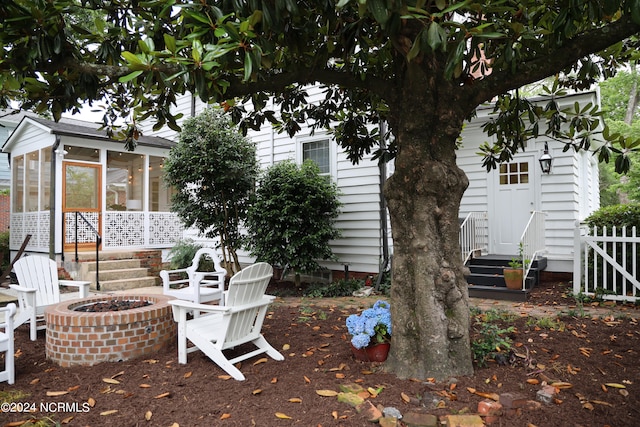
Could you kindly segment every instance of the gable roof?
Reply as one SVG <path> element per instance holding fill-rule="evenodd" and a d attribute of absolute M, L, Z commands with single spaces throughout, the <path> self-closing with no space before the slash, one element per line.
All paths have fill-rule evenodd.
<path fill-rule="evenodd" d="M 63 118 L 58 122 L 53 121 L 38 117 L 28 116 L 23 117 L 23 118 L 2 147 L 2 151 L 7 151 L 8 148 L 16 143 L 17 135 L 22 127 L 29 123 L 46 130 L 51 134 L 63 136 L 69 136 L 87 139 L 100 140 L 119 142 L 119 140 L 108 137 L 105 130 L 100 128 L 101 124 L 66 118 Z M 139 137 L 136 143 L 141 146 L 161 148 L 169 149 L 175 145 L 175 142 L 165 138 L 149 136 L 143 136 Z"/>

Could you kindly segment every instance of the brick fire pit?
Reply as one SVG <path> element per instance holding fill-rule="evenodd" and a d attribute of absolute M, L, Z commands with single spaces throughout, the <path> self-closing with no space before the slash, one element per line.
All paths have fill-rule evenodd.
<path fill-rule="evenodd" d="M 160 295 L 133 295 L 101 296 L 65 301 L 45 308 L 46 332 L 46 357 L 63 367 L 78 366 L 88 366 L 107 361 L 122 361 L 145 355 L 150 355 L 175 340 L 176 327 L 172 317 L 171 307 L 167 302 L 173 298 Z M 91 312 L 74 311 L 74 308 L 106 300 L 120 300 L 129 301 L 140 300 L 149 301 L 151 305 L 119 311 Z"/>

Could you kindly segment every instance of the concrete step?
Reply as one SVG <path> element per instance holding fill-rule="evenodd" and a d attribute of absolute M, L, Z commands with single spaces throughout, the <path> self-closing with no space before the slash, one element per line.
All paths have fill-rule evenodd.
<path fill-rule="evenodd" d="M 100 281 L 100 291 L 106 292 L 111 291 L 129 290 L 134 289 L 145 287 L 151 287 L 156 286 L 156 278 L 148 276 L 146 277 L 133 278 L 114 280 Z M 93 282 L 90 289 L 96 290 L 96 286 Z"/>
<path fill-rule="evenodd" d="M 128 268 L 130 269 L 106 270 L 107 271 L 99 270 L 99 279 L 102 283 L 102 281 L 106 281 L 128 279 L 148 277 L 148 269 L 144 268 Z M 95 281 L 95 270 L 87 276 L 92 279 L 86 279 L 89 280 Z"/>
<path fill-rule="evenodd" d="M 96 261 L 90 261 L 82 262 L 82 266 L 86 271 L 91 272 L 95 272 L 97 264 L 100 272 L 114 270 L 140 268 L 140 260 L 136 259 L 120 259 L 118 260 L 100 260 L 98 264 Z"/>

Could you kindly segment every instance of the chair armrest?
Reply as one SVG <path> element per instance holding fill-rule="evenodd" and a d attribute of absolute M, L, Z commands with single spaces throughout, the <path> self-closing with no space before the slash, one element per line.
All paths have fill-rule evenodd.
<path fill-rule="evenodd" d="M 221 313 L 225 313 L 229 312 L 233 309 L 230 307 L 228 307 L 196 303 L 189 301 L 176 299 L 168 301 L 168 303 L 177 308 L 183 308 L 189 310 L 195 310 L 214 313 L 214 312 Z"/>
<path fill-rule="evenodd" d="M 9 285 L 10 288 L 18 292 L 25 293 L 30 294 L 28 293 L 35 294 L 36 290 L 35 288 L 28 288 L 23 286 L 10 284 L 12 285 Z"/>
<path fill-rule="evenodd" d="M 59 285 L 64 286 L 70 287 L 74 287 L 78 288 L 80 298 L 84 298 L 88 296 L 89 287 L 92 282 L 86 281 L 63 280 L 59 280 Z"/>

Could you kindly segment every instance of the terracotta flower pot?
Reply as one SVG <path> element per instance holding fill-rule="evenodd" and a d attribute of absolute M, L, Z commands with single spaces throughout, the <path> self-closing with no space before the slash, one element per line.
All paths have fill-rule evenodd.
<path fill-rule="evenodd" d="M 351 345 L 351 349 L 354 356 L 357 360 L 368 362 L 384 362 L 387 358 L 390 347 L 390 343 L 379 343 L 360 349 L 358 349 Z"/>
<path fill-rule="evenodd" d="M 505 282 L 508 289 L 517 290 L 522 290 L 523 282 L 523 271 L 521 268 L 515 269 L 510 269 L 504 268 L 503 273 Z"/>

